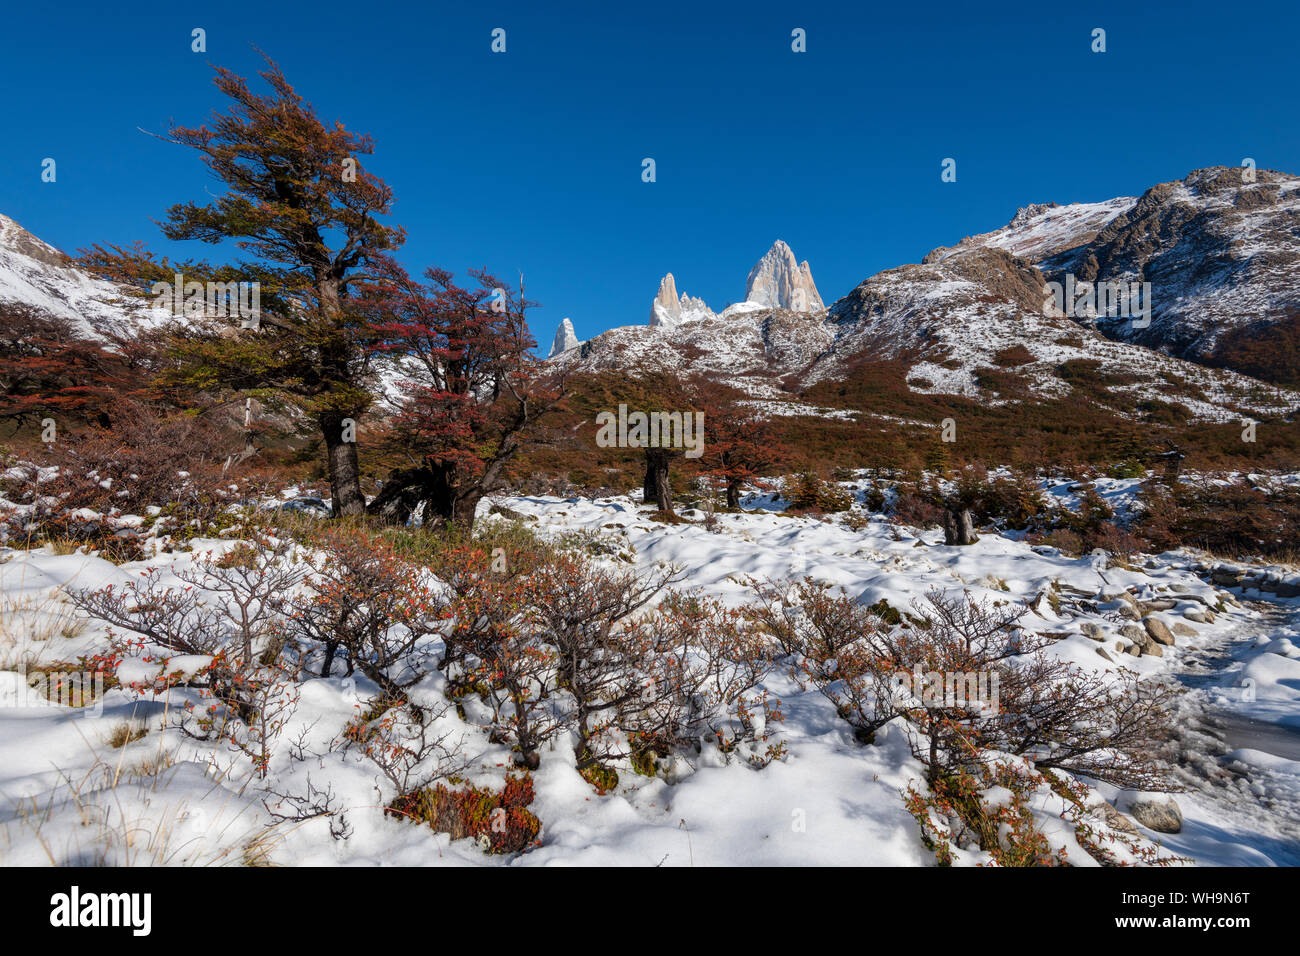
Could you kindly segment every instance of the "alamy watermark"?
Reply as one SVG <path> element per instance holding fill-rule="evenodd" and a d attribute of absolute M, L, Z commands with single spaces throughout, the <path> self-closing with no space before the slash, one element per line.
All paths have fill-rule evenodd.
<path fill-rule="evenodd" d="M 984 671 L 953 672 L 925 671 L 918 662 L 911 671 L 898 671 L 890 675 L 890 692 L 894 704 L 905 704 L 914 700 L 927 709 L 952 709 L 961 708 L 979 711 L 985 714 L 996 715 L 999 711 L 999 673 Z"/>
<path fill-rule="evenodd" d="M 1152 304 L 1150 282 L 1121 282 L 1106 280 L 1095 282 L 1077 281 L 1073 274 L 1066 274 L 1064 283 L 1048 282 L 1043 290 L 1046 295 L 1043 305 L 1044 314 L 1050 316 L 1081 317 L 1094 319 L 1100 316 L 1130 318 L 1134 329 L 1148 328 L 1151 322 Z"/>
<path fill-rule="evenodd" d="M 241 327 L 257 329 L 260 321 L 260 282 L 213 282 L 185 281 L 182 274 L 176 273 L 172 283 L 159 281 L 153 284 L 151 291 L 155 298 L 153 304 L 155 308 L 166 309 L 177 315 L 193 317 L 231 317 L 241 319 Z"/>
<path fill-rule="evenodd" d="M 617 414 L 605 410 L 597 414 L 596 421 L 599 428 L 596 437 L 597 446 L 603 448 L 684 448 L 686 458 L 698 458 L 704 453 L 704 412 L 628 411 L 627 404 L 619 404 Z"/>
<path fill-rule="evenodd" d="M 33 670 L 29 672 L 20 670 L 21 682 L 16 685 L 12 683 L 0 683 L 0 707 L 32 707 L 47 702 L 83 711 L 82 718 L 95 719 L 103 716 L 103 699 L 106 688 L 106 671 Z"/>

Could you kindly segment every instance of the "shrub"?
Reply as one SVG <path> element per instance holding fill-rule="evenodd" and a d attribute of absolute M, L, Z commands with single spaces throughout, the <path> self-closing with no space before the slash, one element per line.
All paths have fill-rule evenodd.
<path fill-rule="evenodd" d="M 398 798 L 386 808 L 387 814 L 426 824 L 436 831 L 449 834 L 452 839 L 475 838 L 486 853 L 501 854 L 522 852 L 536 843 L 542 822 L 527 808 L 535 799 L 531 777 L 525 776 L 507 776 L 504 788 L 497 792 L 464 785 L 450 789 L 442 784 Z"/>
<path fill-rule="evenodd" d="M 812 472 L 805 472 L 796 477 L 792 490 L 786 494 L 790 501 L 790 510 L 796 512 L 835 513 L 848 510 L 852 506 L 853 500 L 851 493 L 832 483 L 826 482 Z"/>

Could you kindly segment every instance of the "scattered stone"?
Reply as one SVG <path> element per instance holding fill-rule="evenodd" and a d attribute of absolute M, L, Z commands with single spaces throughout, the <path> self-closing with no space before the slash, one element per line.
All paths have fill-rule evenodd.
<path fill-rule="evenodd" d="M 1175 636 L 1180 636 L 1189 637 L 1198 635 L 1196 629 L 1185 623 L 1181 622 L 1177 622 L 1172 626 L 1172 631 Z"/>
<path fill-rule="evenodd" d="M 1147 656 L 1163 657 L 1163 648 L 1152 640 L 1148 639 L 1141 647 L 1141 651 L 1142 655 Z"/>
<path fill-rule="evenodd" d="M 1118 610 L 1119 615 L 1127 620 L 1138 621 L 1142 619 L 1142 615 L 1136 606 L 1125 603 L 1120 603 Z"/>
<path fill-rule="evenodd" d="M 1120 631 L 1121 635 L 1128 638 L 1132 641 L 1140 643 L 1145 640 L 1147 636 L 1144 630 L 1135 624 L 1126 624 L 1121 627 Z"/>
<path fill-rule="evenodd" d="M 1080 625 L 1082 633 L 1087 637 L 1095 641 L 1102 642 L 1105 638 L 1105 631 L 1102 626 L 1094 622 L 1085 622 Z"/>
<path fill-rule="evenodd" d="M 1240 587 L 1245 580 L 1246 574 L 1245 569 L 1233 568 L 1225 565 L 1221 565 L 1214 568 L 1211 574 L 1211 579 L 1214 584 L 1223 587 Z"/>
<path fill-rule="evenodd" d="M 1114 663 L 1114 660 L 1108 652 L 1102 647 L 1097 647 L 1096 650 L 1099 655 L 1104 659 L 1109 662 Z"/>
<path fill-rule="evenodd" d="M 1124 814 L 1108 803 L 1103 803 L 1099 809 L 1102 818 L 1107 825 L 1116 830 L 1135 835 L 1139 832 L 1135 824 Z"/>
<path fill-rule="evenodd" d="M 1151 639 L 1160 644 L 1171 646 L 1175 646 L 1175 637 L 1164 622 L 1154 617 L 1147 617 L 1142 621 Z"/>
<path fill-rule="evenodd" d="M 1144 616 L 1156 612 L 1171 610 L 1176 606 L 1177 602 L 1172 599 L 1158 599 L 1151 601 L 1138 602 L 1138 607 Z"/>
<path fill-rule="evenodd" d="M 1183 821 L 1180 809 L 1172 797 L 1162 795 L 1138 797 L 1130 804 L 1129 811 L 1136 822 L 1149 829 L 1164 833 L 1177 833 L 1181 831 Z"/>
<path fill-rule="evenodd" d="M 1196 623 L 1207 624 L 1212 623 L 1212 612 L 1205 610 L 1188 609 L 1183 612 L 1183 616 L 1187 619 Z"/>

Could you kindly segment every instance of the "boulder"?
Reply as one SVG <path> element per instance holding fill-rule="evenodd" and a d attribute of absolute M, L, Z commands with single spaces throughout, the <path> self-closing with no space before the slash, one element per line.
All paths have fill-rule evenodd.
<path fill-rule="evenodd" d="M 1147 634 L 1142 628 L 1135 624 L 1126 624 L 1121 627 L 1120 631 L 1121 635 L 1131 640 L 1140 644 L 1147 639 Z"/>
<path fill-rule="evenodd" d="M 1181 831 L 1183 821 L 1180 809 L 1172 797 L 1165 795 L 1144 795 L 1134 799 L 1129 807 L 1129 812 L 1137 823 L 1154 831 L 1173 834 Z"/>
<path fill-rule="evenodd" d="M 1156 617 L 1146 617 L 1143 622 L 1147 632 L 1152 640 L 1160 644 L 1171 646 L 1175 646 L 1175 638 L 1167 625 Z"/>
<path fill-rule="evenodd" d="M 1094 622 L 1084 622 L 1080 627 L 1083 635 L 1095 641 L 1101 642 L 1105 640 L 1105 630 L 1101 625 Z"/>
<path fill-rule="evenodd" d="M 1138 608 L 1144 616 L 1155 612 L 1171 610 L 1176 606 L 1177 602 L 1172 599 L 1157 599 L 1155 600 L 1138 602 Z"/>
<path fill-rule="evenodd" d="M 1244 569 L 1230 567 L 1225 565 L 1221 565 L 1214 568 L 1211 574 L 1211 580 L 1216 585 L 1229 588 L 1241 586 L 1245 579 L 1246 573 Z"/>
<path fill-rule="evenodd" d="M 1124 814 L 1108 803 L 1103 803 L 1099 809 L 1099 814 L 1106 824 L 1113 829 L 1136 836 L 1139 831 L 1134 823 Z"/>

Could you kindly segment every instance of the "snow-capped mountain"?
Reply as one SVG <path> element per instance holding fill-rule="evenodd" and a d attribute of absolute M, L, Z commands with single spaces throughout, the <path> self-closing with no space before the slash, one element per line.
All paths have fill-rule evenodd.
<path fill-rule="evenodd" d="M 1264 322 L 1298 296 L 1288 271 L 1296 259 L 1295 177 L 1260 170 L 1258 184 L 1233 185 L 1241 169 L 1193 172 L 1184 182 L 1155 187 L 1142 196 L 1060 206 L 1050 203 L 1022 207 L 1005 227 L 932 251 L 920 264 L 901 266 L 870 277 L 824 312 L 807 263 L 797 264 L 791 250 L 779 240 L 749 273 L 746 300 L 680 329 L 680 321 L 610 330 L 556 360 L 587 371 L 639 368 L 719 377 L 759 398 L 789 398 L 789 388 L 846 377 L 861 359 L 906 359 L 908 386 L 916 392 L 964 395 L 995 404 L 1105 389 L 1111 401 L 1159 400 L 1186 406 L 1192 418 L 1222 421 L 1246 415 L 1288 414 L 1300 405 L 1300 394 L 1241 374 L 1180 359 L 1178 344 L 1182 320 L 1212 336 L 1214 319 L 1252 322 L 1246 303 L 1260 303 Z M 1082 283 L 1100 278 L 1151 283 L 1152 322 L 1148 330 L 1127 316 L 1110 321 L 1058 313 L 1048 306 L 1050 283 L 1071 275 Z M 1231 249 L 1227 260 L 1196 263 L 1194 250 Z M 668 276 L 653 309 L 680 301 Z"/>
<path fill-rule="evenodd" d="M 681 323 L 714 317 L 714 313 L 710 310 L 702 299 L 684 294 L 678 296 L 674 276 L 669 272 L 661 281 L 658 291 L 652 303 L 648 325 L 658 327 L 673 327 Z"/>
<path fill-rule="evenodd" d="M 565 317 L 559 325 L 547 358 L 553 358 L 571 349 L 576 348 L 582 344 L 577 338 L 570 318 Z"/>
<path fill-rule="evenodd" d="M 70 320 L 76 329 L 88 337 L 101 338 L 107 333 L 129 333 L 137 329 L 172 320 L 174 316 L 169 310 L 152 308 L 147 302 L 124 295 L 113 283 L 95 278 L 73 266 L 69 257 L 24 229 L 13 220 L 0 213 L 0 300 L 20 303 Z"/>
<path fill-rule="evenodd" d="M 1264 327 L 1300 308 L 1300 177 L 1270 170 L 1214 167 L 1195 171 L 1182 180 L 1157 184 L 1138 197 L 1117 198 L 1104 203 L 1026 206 L 1004 228 L 963 240 L 959 246 L 936 249 L 924 261 L 939 261 L 978 248 L 1001 248 L 1036 265 L 1049 281 L 1063 282 L 1068 275 L 1082 282 L 1150 282 L 1152 311 L 1150 325 L 1133 324 L 1122 317 L 1097 316 L 1095 326 L 1108 337 L 1133 342 L 1199 362 L 1214 356 L 1225 334 L 1245 326 Z M 1232 367 L 1232 355 L 1220 355 L 1221 363 Z M 1076 320 L 1093 324 L 1088 316 L 1075 316 Z"/>
<path fill-rule="evenodd" d="M 822 311 L 825 307 L 813 280 L 809 262 L 798 263 L 790 247 L 779 238 L 752 269 L 747 279 L 745 301 L 767 308 L 809 313 Z"/>

